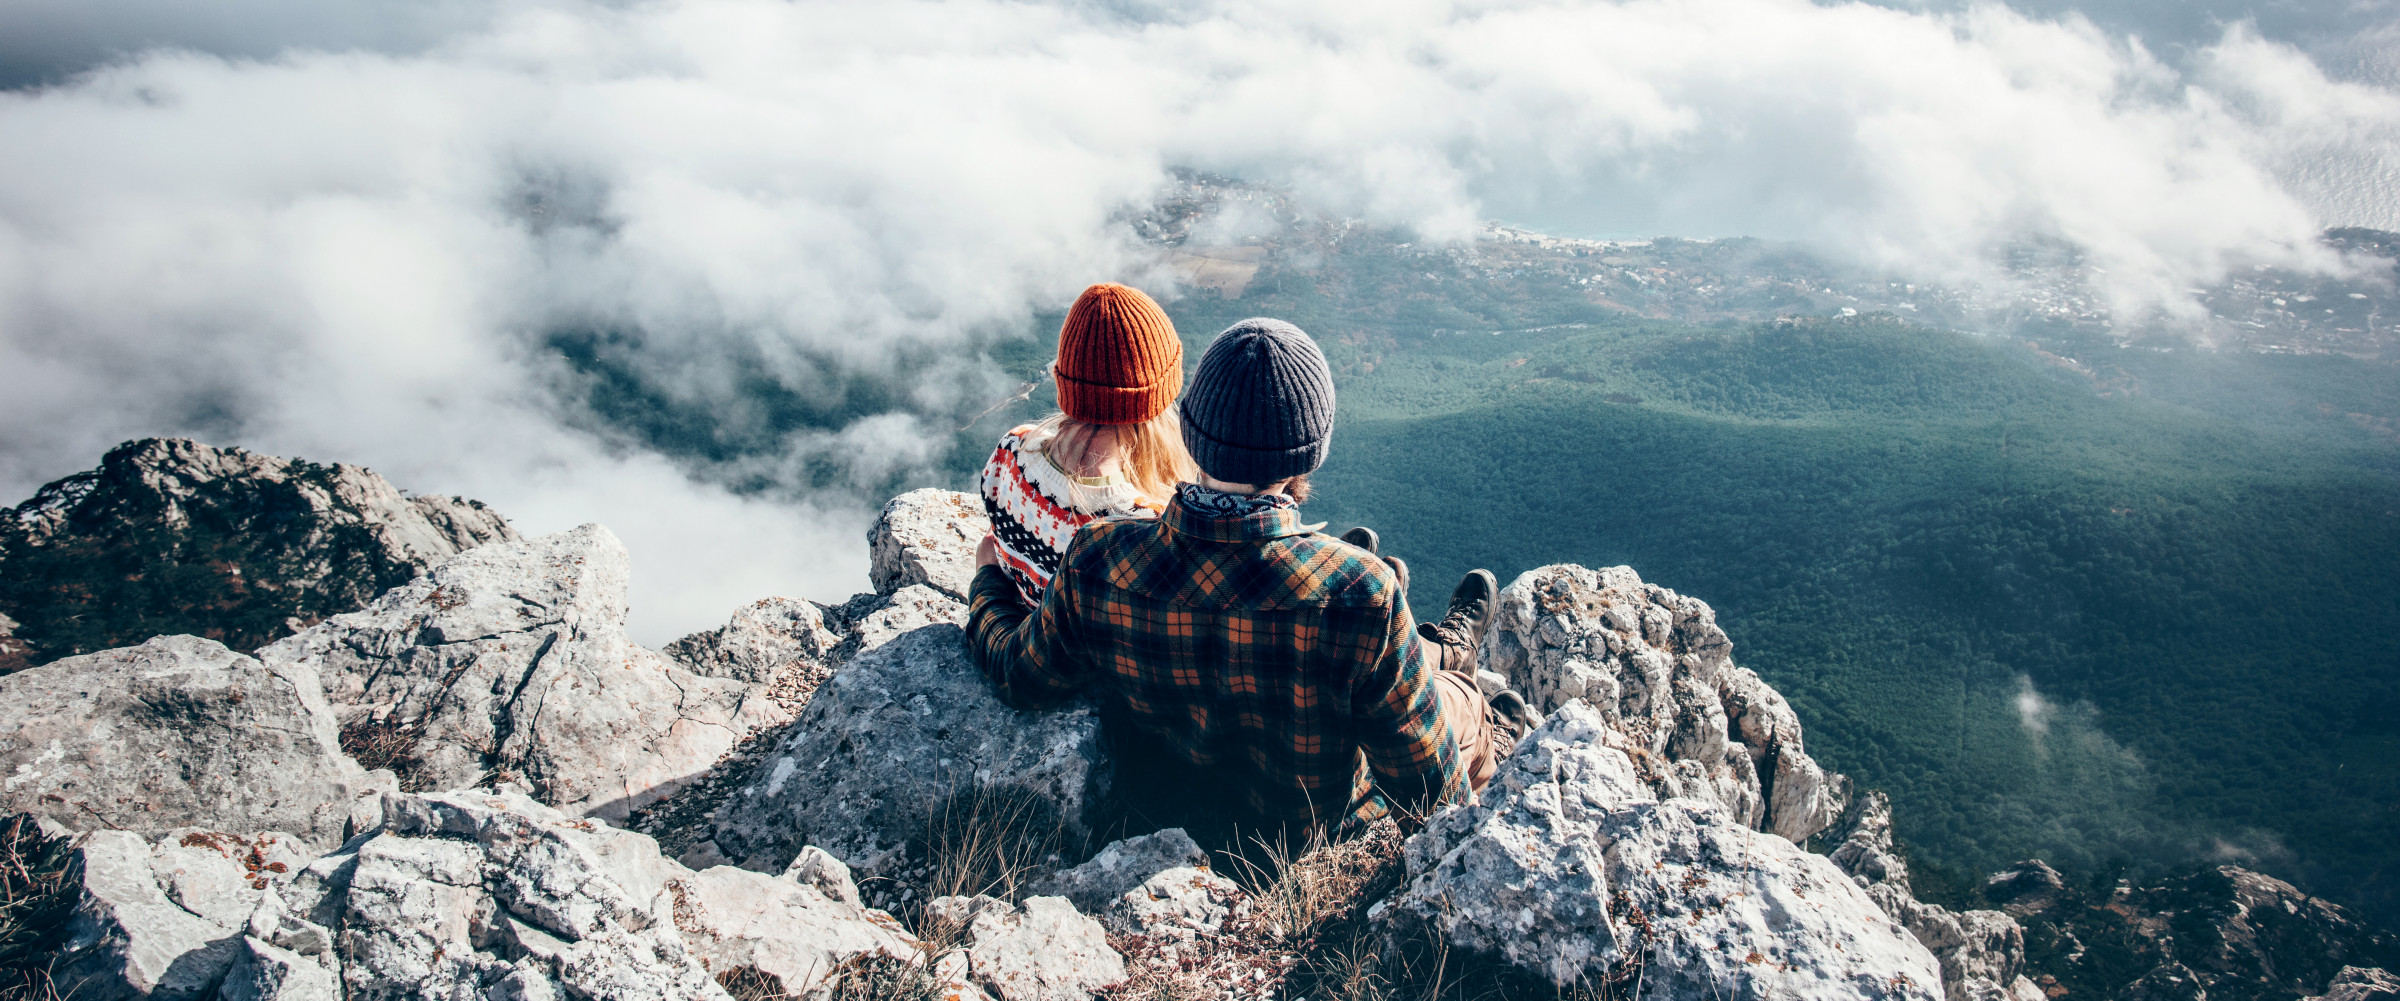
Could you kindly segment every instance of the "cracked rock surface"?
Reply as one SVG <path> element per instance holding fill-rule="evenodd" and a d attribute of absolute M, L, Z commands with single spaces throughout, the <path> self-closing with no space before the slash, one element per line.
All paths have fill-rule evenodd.
<path fill-rule="evenodd" d="M 73 829 L 113 828 L 151 836 L 188 825 L 222 829 L 268 828 L 292 831 L 320 847 L 341 843 L 354 800 L 393 788 L 389 773 L 369 773 L 339 749 L 334 714 L 310 665 L 261 661 L 196 636 L 165 636 L 134 646 L 74 657 L 0 678 L 0 810 L 37 812 Z"/>
<path fill-rule="evenodd" d="M 786 728 L 715 811 L 713 843 L 725 858 L 757 871 L 781 872 L 806 844 L 822 848 L 865 879 L 894 876 L 926 864 L 922 843 L 938 817 L 965 820 L 985 810 L 1030 811 L 1059 833 L 1060 850 L 1079 857 L 1110 776 L 1099 744 L 1099 718 L 1086 707 L 1024 713 L 1003 705 L 971 660 L 962 628 L 967 607 L 927 580 L 960 551 L 971 562 L 974 541 L 958 523 L 969 495 L 921 489 L 891 501 L 875 531 L 875 581 L 894 590 L 854 599 L 839 611 L 851 634 L 844 644 L 861 650 L 819 688 L 800 719 Z"/>
<path fill-rule="evenodd" d="M 1847 780 L 1825 771 L 1805 753 L 1797 717 L 1780 694 L 1731 658 L 1732 645 L 1707 603 L 1643 581 L 1630 567 L 1589 568 L 1563 563 L 1526 572 L 1503 589 L 1480 659 L 1480 668 L 1505 676 L 1545 714 L 1577 698 L 1599 711 L 1638 754 L 1642 779 L 1662 798 L 1685 796 L 1715 801 L 1737 822 L 1799 843 L 1839 818 L 1847 801 Z"/>
<path fill-rule="evenodd" d="M 1638 747 L 1603 712 L 1570 700 L 1524 740 L 1482 792 L 1479 803 L 1439 812 L 1405 846 L 1408 883 L 1377 915 L 1390 934 L 1421 928 L 1465 952 L 1490 956 L 1542 976 L 1558 986 L 1611 984 L 1637 977 L 1654 996 L 1827 999 L 1869 998 L 1932 1001 L 1940 996 L 1940 971 L 1933 957 L 1830 862 L 1774 835 L 1754 831 L 1712 798 L 1656 798 L 1627 752 Z"/>
<path fill-rule="evenodd" d="M 2009 913 L 1997 910 L 1954 911 L 1915 899 L 1905 862 L 1894 850 L 1888 798 L 1880 790 L 1862 795 L 1852 807 L 1841 843 L 1828 855 L 1834 864 L 1854 879 L 1888 916 L 1902 925 L 1935 956 L 1941 967 L 1943 989 L 1947 1001 L 2042 1001 L 2042 989 L 2024 975 L 2024 931 Z"/>
<path fill-rule="evenodd" d="M 264 662 L 314 670 L 344 717 L 349 745 L 394 768 L 408 790 L 461 788 L 490 783 L 521 783 L 544 803 L 575 813 L 620 819 L 707 769 L 753 730 L 788 719 L 756 686 L 736 679 L 703 677 L 631 641 L 624 633 L 628 556 L 613 533 L 596 524 L 531 540 L 485 546 L 454 558 L 356 612 L 334 617 L 258 652 Z"/>
<path fill-rule="evenodd" d="M 660 856 L 652 839 L 548 808 L 514 792 L 470 791 L 421 796 L 389 794 L 384 805 L 385 824 L 330 853 L 295 865 L 276 854 L 277 836 L 243 837 L 193 830 L 149 844 L 121 831 L 82 834 L 75 848 L 83 865 L 76 924 L 56 981 L 76 998 L 381 999 L 578 998 L 595 1001 L 727 998 L 718 978 L 739 975 L 799 993 L 818 985 L 833 967 L 864 954 L 914 958 L 917 942 L 886 914 L 830 897 L 815 886 L 723 866 L 696 872 Z"/>

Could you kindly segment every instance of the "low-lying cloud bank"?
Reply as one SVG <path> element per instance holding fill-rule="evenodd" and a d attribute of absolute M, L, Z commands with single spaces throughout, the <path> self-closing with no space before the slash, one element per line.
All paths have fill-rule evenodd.
<path fill-rule="evenodd" d="M 1145 13 L 1129 4 L 661 1 L 393 7 L 399 28 L 288 36 L 351 49 L 259 51 L 280 25 L 271 2 L 246 43 L 146 52 L 52 84 L 0 93 L 0 493 L 19 498 L 126 437 L 167 432 L 373 466 L 406 486 L 485 498 L 538 532 L 603 519 L 628 540 L 640 565 L 635 630 L 655 643 L 774 590 L 836 598 L 862 577 L 865 507 L 890 482 L 930 476 L 952 418 L 1014 388 L 979 352 L 1097 279 L 1164 280 L 1123 222 L 1181 165 L 1287 185 L 1324 210 L 1461 239 L 1490 217 L 1581 235 L 1751 235 L 1807 241 L 1873 263 L 1956 277 L 2027 235 L 2084 245 L 2127 307 L 2166 301 L 2240 257 L 2308 264 L 2314 233 L 2329 223 L 2392 226 L 2400 93 L 2328 76 L 2308 55 L 2239 27 L 2171 64 L 2080 19 L 2041 20 L 1986 6 L 1949 14 L 1784 0 L 1636 0 L 1620 3 L 1221 3 Z M 79 34 L 61 4 L 12 0 L 53 36 L 0 54 L 131 45 Z M 110 36 L 212 46 L 203 30 Z"/>

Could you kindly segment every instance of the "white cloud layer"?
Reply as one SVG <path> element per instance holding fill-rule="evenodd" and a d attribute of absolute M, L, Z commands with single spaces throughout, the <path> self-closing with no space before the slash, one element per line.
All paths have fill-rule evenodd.
<path fill-rule="evenodd" d="M 2078 18 L 2036 20 L 1993 6 L 1943 13 L 1797 0 L 1451 3 L 1221 2 L 1140 18 L 1094 4 L 658 0 L 642 3 L 409 4 L 266 27 L 226 43 L 177 18 L 187 5 L 116 3 L 124 18 L 83 29 L 64 3 L 0 0 L 28 30 L 0 60 L 73 59 L 164 39 L 225 54 L 159 49 L 38 89 L 0 92 L 0 488 L 19 498 L 129 436 L 186 432 L 280 453 L 365 462 L 407 487 L 475 495 L 541 532 L 601 519 L 636 549 L 638 634 L 656 643 L 774 590 L 834 599 L 863 581 L 865 510 L 848 494 L 805 495 L 806 469 L 832 462 L 866 483 L 937 459 L 924 418 L 1001 382 L 974 359 L 976 340 L 1062 305 L 1087 281 L 1150 273 L 1114 219 L 1182 164 L 1288 184 L 1325 207 L 1456 239 L 1490 216 L 1580 235 L 1750 235 L 1803 240 L 1919 273 L 1966 274 L 2003 243 L 2034 233 L 2086 245 L 2131 305 L 2208 278 L 2237 254 L 2302 259 L 2323 224 L 2392 226 L 2400 93 L 2330 77 L 2304 53 L 2237 27 L 2174 66 Z M 600 331 L 654 394 L 779 445 L 675 463 L 576 406 L 553 336 Z M 834 416 L 795 431 L 764 416 L 744 383 L 764 380 Z M 845 403 L 844 379 L 899 383 L 887 400 Z M 730 481 L 782 487 L 736 497 Z"/>

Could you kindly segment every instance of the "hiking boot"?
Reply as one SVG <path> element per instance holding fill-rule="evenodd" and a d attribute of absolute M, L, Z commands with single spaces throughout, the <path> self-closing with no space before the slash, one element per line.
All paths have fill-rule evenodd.
<path fill-rule="evenodd" d="M 1403 598 L 1408 593 L 1410 576 L 1407 565 L 1397 557 L 1382 557 L 1382 560 L 1390 566 L 1396 577 L 1399 590 Z"/>
<path fill-rule="evenodd" d="M 1344 532 L 1338 537 L 1343 541 L 1366 551 L 1371 555 L 1379 555 L 1379 537 L 1373 529 L 1360 525 Z"/>
<path fill-rule="evenodd" d="M 1543 715 L 1533 710 L 1520 693 L 1512 689 L 1505 689 L 1487 698 L 1495 722 L 1504 723 L 1519 739 L 1545 722 Z"/>
<path fill-rule="evenodd" d="M 1504 689 L 1489 696 L 1487 700 L 1487 719 L 1494 728 L 1494 754 L 1496 758 L 1505 758 L 1512 754 L 1525 737 L 1544 722 L 1542 715 L 1532 710 L 1521 694 L 1512 689 Z"/>
<path fill-rule="evenodd" d="M 1453 590 L 1445 615 L 1437 622 L 1421 626 L 1421 632 L 1438 642 L 1472 651 L 1478 647 L 1491 622 L 1496 605 L 1499 588 L 1495 576 L 1485 569 L 1476 569 L 1468 573 Z"/>

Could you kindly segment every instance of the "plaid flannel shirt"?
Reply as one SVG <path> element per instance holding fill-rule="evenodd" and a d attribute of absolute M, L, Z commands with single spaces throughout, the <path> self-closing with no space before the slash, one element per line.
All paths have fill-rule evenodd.
<path fill-rule="evenodd" d="M 1038 608 L 1024 606 L 1006 575 L 993 566 L 980 569 L 971 588 L 969 634 L 975 659 L 1006 702 L 1020 709 L 1046 709 L 1088 692 L 1099 696 L 1104 710 L 1164 746 L 1168 759 L 1238 774 L 1254 814 L 1276 822 L 1318 824 L 1373 820 L 1397 805 L 1421 810 L 1463 796 L 1466 782 L 1455 738 L 1443 721 L 1431 682 L 1438 658 L 1420 638 L 1389 566 L 1357 548 L 1304 528 L 1291 507 L 1231 518 L 1209 518 L 1178 502 L 1157 519 L 1100 519 L 1077 532 Z"/>

